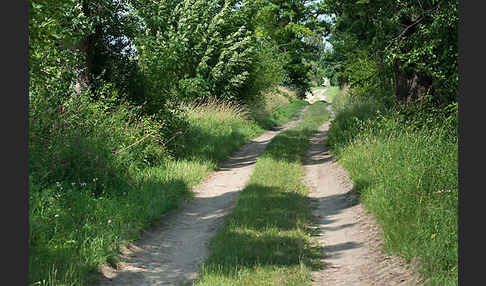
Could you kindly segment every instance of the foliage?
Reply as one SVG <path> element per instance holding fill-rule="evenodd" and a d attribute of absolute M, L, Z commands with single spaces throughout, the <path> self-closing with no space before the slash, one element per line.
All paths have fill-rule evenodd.
<path fill-rule="evenodd" d="M 309 77 L 309 72 L 312 66 L 310 62 L 318 53 L 322 45 L 322 36 L 327 32 L 328 26 L 326 22 L 321 20 L 319 16 L 322 15 L 322 10 L 319 5 L 320 1 L 314 1 L 302 0 L 296 1 L 274 0 L 253 1 L 255 14 L 254 21 L 256 35 L 258 39 L 269 41 L 278 47 L 279 51 L 285 54 L 287 58 L 284 67 L 288 77 L 286 84 L 298 90 L 300 97 L 304 97 L 310 86 Z"/>
<path fill-rule="evenodd" d="M 329 78 L 341 85 L 348 82 L 352 87 L 360 88 L 369 81 L 376 82 L 375 86 L 364 87 L 366 91 L 356 90 L 368 95 L 378 89 L 380 94 L 389 94 L 389 89 L 400 101 L 410 101 L 423 96 L 432 95 L 436 104 L 444 106 L 457 100 L 457 82 L 458 78 L 457 61 L 458 42 L 457 33 L 458 16 L 457 11 L 457 0 L 401 1 L 394 3 L 387 1 L 360 1 L 348 0 L 344 1 L 324 0 L 324 6 L 328 14 L 334 15 L 331 36 L 329 40 L 333 47 L 322 59 Z M 359 66 L 360 61 L 365 66 Z M 355 70 L 359 67 L 360 71 Z"/>
<path fill-rule="evenodd" d="M 285 54 L 280 52 L 276 46 L 266 42 L 257 42 L 257 50 L 253 64 L 252 72 L 249 80 L 251 83 L 247 92 L 248 103 L 255 101 L 262 101 L 266 94 L 270 93 L 289 79 L 284 67 L 287 58 Z"/>
<path fill-rule="evenodd" d="M 167 24 L 150 28 L 145 36 L 138 41 L 137 48 L 140 52 L 141 63 L 144 70 L 148 70 L 150 75 L 155 77 L 149 81 L 155 83 L 153 90 L 173 90 L 185 100 L 196 100 L 211 97 L 227 100 L 236 100 L 242 102 L 247 102 L 259 97 L 261 93 L 282 83 L 289 75 L 285 67 L 287 60 L 286 54 L 281 51 L 271 42 L 259 37 L 258 27 L 262 25 L 258 21 L 258 16 L 253 16 L 251 12 L 255 7 L 257 1 L 245 1 L 241 6 L 233 1 L 222 1 L 218 4 L 202 0 L 194 1 L 187 0 L 160 10 L 165 11 L 172 9 L 170 14 L 164 14 Z M 148 23 L 152 16 L 140 13 L 141 17 L 146 17 Z M 166 70 L 164 74 L 157 73 L 160 70 Z"/>

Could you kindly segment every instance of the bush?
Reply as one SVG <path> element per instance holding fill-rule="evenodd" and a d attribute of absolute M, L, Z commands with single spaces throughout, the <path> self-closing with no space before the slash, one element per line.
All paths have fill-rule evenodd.
<path fill-rule="evenodd" d="M 74 96 L 63 101 L 50 97 L 45 97 L 31 94 L 29 142 L 29 166 L 33 181 L 44 186 L 50 185 L 62 181 L 67 181 L 78 184 L 97 180 L 95 189 L 98 194 L 108 189 L 112 189 L 120 183 L 131 184 L 126 180 L 126 175 L 130 170 L 161 163 L 170 154 L 165 142 L 164 123 L 156 120 L 154 116 L 146 116 L 141 113 L 141 107 L 125 104 L 117 106 L 109 106 L 96 102 L 91 101 L 88 96 Z"/>

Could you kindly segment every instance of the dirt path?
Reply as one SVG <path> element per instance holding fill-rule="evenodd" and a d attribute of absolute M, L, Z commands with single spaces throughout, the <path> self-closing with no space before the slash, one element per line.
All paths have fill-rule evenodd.
<path fill-rule="evenodd" d="M 379 229 L 372 216 L 367 213 L 359 202 L 357 195 L 352 192 L 353 185 L 346 172 L 333 158 L 329 153 L 325 144 L 329 123 L 326 123 L 319 128 L 319 132 L 311 141 L 305 164 L 305 184 L 310 187 L 309 195 L 312 199 L 313 214 L 317 218 L 315 227 L 319 229 L 319 234 L 317 241 L 322 248 L 325 266 L 323 270 L 314 272 L 312 276 L 313 285 L 344 285 L 348 286 L 359 285 L 381 285 L 385 286 L 399 285 L 403 286 L 420 285 L 417 279 L 407 268 L 401 259 L 385 255 L 381 250 L 382 242 Z"/>
<path fill-rule="evenodd" d="M 150 285 L 178 285 L 182 283 L 190 283 L 196 278 L 200 263 L 204 261 L 208 254 L 207 244 L 218 228 L 222 225 L 224 217 L 228 214 L 233 207 L 238 194 L 245 186 L 250 176 L 257 158 L 262 153 L 269 142 L 279 133 L 295 125 L 299 120 L 294 120 L 281 128 L 267 132 L 245 145 L 238 151 L 222 162 L 221 168 L 193 190 L 196 194 L 193 199 L 183 204 L 179 209 L 163 218 L 162 224 L 146 232 L 141 239 L 124 251 L 122 261 L 117 266 L 116 270 L 106 266 L 102 267 L 103 277 L 98 285 L 135 285 L 139 286 Z"/>

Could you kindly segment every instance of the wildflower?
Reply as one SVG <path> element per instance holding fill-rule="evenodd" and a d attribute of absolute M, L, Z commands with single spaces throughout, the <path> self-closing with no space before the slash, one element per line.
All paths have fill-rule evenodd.
<path fill-rule="evenodd" d="M 108 224 L 112 223 L 111 222 L 111 218 L 109 221 L 108 219 Z"/>
<path fill-rule="evenodd" d="M 59 217 L 59 214 L 57 214 L 54 216 L 55 218 Z"/>
<path fill-rule="evenodd" d="M 83 183 L 80 183 L 81 187 L 85 187 L 87 185 L 84 181 Z"/>
<path fill-rule="evenodd" d="M 74 185 L 77 183 L 73 182 L 71 184 L 72 186 L 76 186 Z"/>
<path fill-rule="evenodd" d="M 117 155 L 118 153 L 118 151 L 116 150 L 114 150 L 111 152 L 115 154 L 113 155 Z"/>
<path fill-rule="evenodd" d="M 93 182 L 96 182 L 98 179 L 99 178 L 93 178 Z"/>

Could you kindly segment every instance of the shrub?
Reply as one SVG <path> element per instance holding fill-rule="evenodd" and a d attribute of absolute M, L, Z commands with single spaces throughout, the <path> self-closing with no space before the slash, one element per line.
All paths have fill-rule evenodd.
<path fill-rule="evenodd" d="M 140 108 L 129 104 L 108 107 L 97 102 L 93 102 L 86 96 L 71 97 L 61 102 L 55 98 L 32 95 L 29 113 L 30 122 L 29 139 L 29 163 L 30 173 L 34 182 L 46 186 L 56 182 L 65 181 L 80 183 L 90 182 L 97 177 L 96 190 L 97 194 L 120 183 L 131 184 L 126 179 L 126 175 L 131 169 L 157 164 L 164 160 L 169 154 L 163 133 L 164 123 L 156 120 L 154 116 L 143 116 Z"/>

